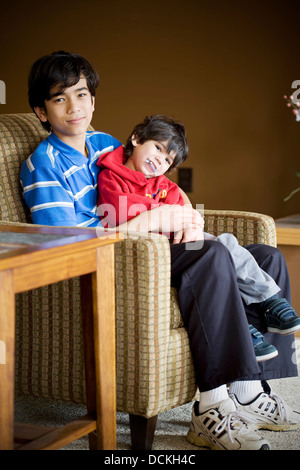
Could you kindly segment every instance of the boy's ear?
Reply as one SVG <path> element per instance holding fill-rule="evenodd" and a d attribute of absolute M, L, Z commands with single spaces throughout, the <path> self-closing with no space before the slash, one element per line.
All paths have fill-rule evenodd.
<path fill-rule="evenodd" d="M 34 107 L 34 110 L 38 117 L 42 122 L 47 122 L 48 120 L 45 109 L 41 107 Z"/>
<path fill-rule="evenodd" d="M 92 103 L 93 111 L 95 111 L 95 96 L 92 96 Z"/>
<path fill-rule="evenodd" d="M 131 137 L 131 142 L 134 147 L 137 146 L 138 142 L 136 137 L 134 133 Z"/>

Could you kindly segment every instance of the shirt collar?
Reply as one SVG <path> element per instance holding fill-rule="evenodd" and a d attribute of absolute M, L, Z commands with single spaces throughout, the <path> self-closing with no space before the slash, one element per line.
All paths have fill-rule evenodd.
<path fill-rule="evenodd" d="M 47 138 L 46 140 L 57 150 L 62 154 L 65 156 L 75 164 L 77 165 L 83 161 L 86 163 L 88 159 L 82 153 L 65 143 L 60 139 L 52 132 Z M 94 151 L 88 142 L 88 139 L 86 139 L 86 143 L 88 150 L 88 158 L 90 159 L 93 155 Z"/>

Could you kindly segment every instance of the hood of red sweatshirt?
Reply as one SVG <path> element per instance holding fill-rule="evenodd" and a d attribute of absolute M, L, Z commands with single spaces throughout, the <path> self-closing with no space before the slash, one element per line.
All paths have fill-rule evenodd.
<path fill-rule="evenodd" d="M 147 179 L 145 175 L 141 172 L 130 169 L 124 166 L 125 161 L 126 163 L 126 158 L 123 145 L 121 146 L 110 152 L 105 153 L 99 157 L 97 164 L 100 168 L 104 169 L 108 169 L 117 173 L 121 177 L 132 182 L 143 186 L 149 184 L 149 180 L 152 178 Z M 165 179 L 164 175 L 160 175 L 162 176 L 155 177 L 158 183 L 160 178 Z"/>

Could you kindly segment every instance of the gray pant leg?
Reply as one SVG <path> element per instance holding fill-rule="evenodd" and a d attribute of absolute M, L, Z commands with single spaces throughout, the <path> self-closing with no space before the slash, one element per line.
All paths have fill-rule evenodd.
<path fill-rule="evenodd" d="M 241 246 L 233 235 L 228 233 L 225 233 L 213 239 L 223 244 L 227 248 L 231 255 L 235 266 L 237 277 L 237 281 L 240 292 L 243 299 L 247 305 L 264 301 L 279 292 L 280 289 L 270 275 L 268 274 L 260 268 L 255 259 L 248 250 Z M 204 235 L 210 238 L 208 234 Z"/>

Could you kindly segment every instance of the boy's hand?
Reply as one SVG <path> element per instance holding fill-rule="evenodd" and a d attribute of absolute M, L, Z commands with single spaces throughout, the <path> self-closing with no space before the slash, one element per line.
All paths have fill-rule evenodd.
<path fill-rule="evenodd" d="M 191 229 L 199 231 L 200 229 L 202 232 L 204 225 L 204 221 L 200 213 L 188 205 L 183 206 L 177 205 L 164 205 L 160 207 L 149 212 L 150 220 L 150 225 L 156 225 L 158 231 L 165 233 L 174 233 Z"/>
<path fill-rule="evenodd" d="M 154 232 L 163 233 L 167 235 L 173 233 L 182 232 L 184 238 L 193 241 L 202 234 L 204 223 L 203 219 L 199 212 L 192 208 L 192 206 L 170 205 L 166 204 L 151 210 L 142 213 L 123 225 L 119 226 L 119 230 L 125 230 L 147 232 Z"/>
<path fill-rule="evenodd" d="M 181 230 L 177 232 L 176 233 L 173 240 L 173 244 L 183 243 L 200 241 L 204 240 L 203 229 L 200 227 L 190 227 L 183 230 Z"/>

